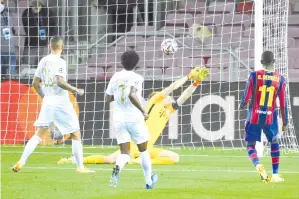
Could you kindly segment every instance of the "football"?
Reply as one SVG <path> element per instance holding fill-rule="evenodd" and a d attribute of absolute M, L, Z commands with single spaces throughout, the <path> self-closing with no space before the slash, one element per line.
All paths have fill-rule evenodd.
<path fill-rule="evenodd" d="M 178 46 L 177 42 L 174 39 L 168 38 L 164 40 L 161 44 L 161 49 L 165 55 L 172 55 L 178 50 Z"/>

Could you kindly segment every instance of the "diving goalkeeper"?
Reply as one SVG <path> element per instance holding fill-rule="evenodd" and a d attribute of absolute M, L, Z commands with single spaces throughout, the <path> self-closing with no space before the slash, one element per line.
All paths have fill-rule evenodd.
<path fill-rule="evenodd" d="M 148 113 L 149 117 L 145 122 L 148 128 L 150 136 L 150 140 L 148 142 L 148 148 L 151 158 L 153 164 L 176 164 L 179 160 L 179 155 L 176 153 L 162 148 L 158 148 L 153 146 L 156 141 L 163 131 L 169 119 L 170 115 L 176 111 L 194 92 L 199 84 L 209 75 L 209 71 L 204 67 L 195 67 L 188 75 L 174 82 L 169 86 L 160 92 L 154 93 L 148 98 L 150 98 L 146 109 Z M 113 153 L 107 156 L 101 155 L 92 155 L 84 158 L 84 164 L 111 164 L 115 163 L 116 159 L 120 155 L 120 151 L 118 150 Z M 181 95 L 176 101 L 172 100 L 169 95 L 175 90 L 179 88 L 185 84 L 188 80 L 192 80 L 193 82 Z M 136 145 L 131 141 L 130 145 L 132 147 L 130 151 L 131 161 L 130 163 L 140 163 L 139 152 Z M 57 164 L 66 164 L 75 163 L 75 159 L 71 157 L 69 158 L 64 158 L 58 161 Z"/>

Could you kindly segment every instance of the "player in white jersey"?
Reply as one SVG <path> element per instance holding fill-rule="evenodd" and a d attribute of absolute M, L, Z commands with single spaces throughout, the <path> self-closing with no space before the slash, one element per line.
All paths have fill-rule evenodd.
<path fill-rule="evenodd" d="M 51 54 L 41 59 L 40 61 L 33 80 L 33 86 L 36 91 L 43 100 L 41 110 L 38 119 L 34 124 L 38 129 L 35 135 L 30 139 L 26 145 L 20 160 L 18 162 L 12 169 L 14 172 L 18 172 L 25 164 L 27 159 L 32 153 L 40 142 L 41 142 L 48 132 L 48 130 L 54 123 L 64 136 L 66 134 L 71 134 L 72 140 L 72 152 L 75 157 L 77 165 L 77 172 L 82 173 L 93 173 L 94 171 L 85 168 L 83 164 L 83 153 L 79 123 L 79 121 L 75 111 L 69 98 L 68 91 L 76 93 L 80 95 L 84 95 L 84 90 L 74 87 L 67 83 L 66 70 L 67 72 L 66 62 L 60 57 L 64 46 L 62 38 L 58 36 L 51 37 L 50 44 Z"/>
<path fill-rule="evenodd" d="M 121 154 L 117 159 L 110 180 L 110 185 L 116 187 L 119 180 L 120 171 L 130 160 L 130 144 L 131 138 L 137 145 L 141 159 L 141 163 L 144 173 L 146 184 L 146 189 L 152 189 L 158 180 L 157 174 L 152 174 L 152 165 L 149 153 L 147 150 L 147 144 L 149 137 L 148 129 L 144 122 L 147 119 L 148 115 L 145 110 L 141 105 L 143 81 L 143 77 L 133 71 L 134 70 L 139 60 L 138 54 L 134 51 L 126 51 L 121 55 L 121 60 L 124 70 L 118 72 L 113 75 L 108 85 L 106 92 L 105 101 L 108 103 L 114 100 L 115 104 L 113 112 L 114 128 L 116 132 L 117 143 L 119 144 Z"/>

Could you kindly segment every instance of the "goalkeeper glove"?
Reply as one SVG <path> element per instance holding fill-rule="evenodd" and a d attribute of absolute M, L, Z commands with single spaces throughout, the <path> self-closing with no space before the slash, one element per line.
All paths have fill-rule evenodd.
<path fill-rule="evenodd" d="M 188 80 L 197 80 L 198 74 L 201 69 L 200 67 L 196 67 L 192 69 L 190 73 L 189 73 L 187 77 L 188 77 Z"/>
<path fill-rule="evenodd" d="M 210 73 L 208 69 L 204 67 L 200 68 L 200 70 L 198 70 L 197 78 L 196 79 L 201 82 L 207 77 L 211 74 Z"/>

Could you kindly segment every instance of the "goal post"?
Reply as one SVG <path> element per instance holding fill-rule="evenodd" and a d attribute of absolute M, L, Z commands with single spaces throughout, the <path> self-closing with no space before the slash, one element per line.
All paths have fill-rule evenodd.
<path fill-rule="evenodd" d="M 249 72 L 261 68 L 260 59 L 263 50 L 267 49 L 273 51 L 277 60 L 276 69 L 288 78 L 287 36 L 288 26 L 288 0 L 244 1 L 225 0 L 221 1 L 211 0 L 207 2 L 203 0 L 161 0 L 147 0 L 148 4 L 133 0 L 128 3 L 124 0 L 113 1 L 81 0 L 71 1 L 67 0 L 57 1 L 46 0 L 45 6 L 56 14 L 56 21 L 59 33 L 65 38 L 65 47 L 63 58 L 68 62 L 68 80 L 72 85 L 85 89 L 85 95 L 80 97 L 70 94 L 73 103 L 79 115 L 83 144 L 89 146 L 112 146 L 116 145 L 115 135 L 112 122 L 112 105 L 104 103 L 104 92 L 112 75 L 116 72 L 121 70 L 120 55 L 127 50 L 134 50 L 139 54 L 140 60 L 136 72 L 144 76 L 144 95 L 145 101 L 151 92 L 161 90 L 177 79 L 187 74 L 195 66 L 205 65 L 211 71 L 211 76 L 201 84 L 193 95 L 171 118 L 163 133 L 155 144 L 162 147 L 179 147 L 225 149 L 238 149 L 246 147 L 243 139 L 246 110 L 238 110 L 238 104 L 241 98 Z M 34 68 L 23 63 L 25 57 L 24 50 L 25 27 L 22 21 L 22 12 L 29 7 L 28 1 L 21 0 L 15 5 L 9 5 L 15 10 L 13 14 L 13 26 L 19 30 L 15 37 L 18 42 L 18 64 L 19 71 L 9 79 L 2 79 L 1 85 L 2 105 L 1 143 L 8 145 L 24 144 L 35 132 L 33 124 L 39 113 L 41 101 L 30 87 Z M 298 124 L 293 124 L 292 117 L 299 118 L 297 112 L 290 116 L 290 129 L 280 139 L 285 153 L 298 151 L 298 144 L 295 130 L 299 128 Z M 166 56 L 161 51 L 161 42 L 168 37 L 176 40 L 180 49 L 173 56 Z M 50 138 L 62 139 L 57 128 L 52 128 Z M 185 85 L 173 93 L 172 97 L 176 99 L 189 84 Z M 296 86 L 288 87 L 296 96 L 298 83 L 290 82 Z M 44 144 L 52 145 L 57 142 L 48 141 Z M 291 96 L 288 89 L 288 99 L 290 103 Z M 290 114 L 293 105 L 289 103 Z M 38 49 L 38 54 L 43 50 Z"/>

